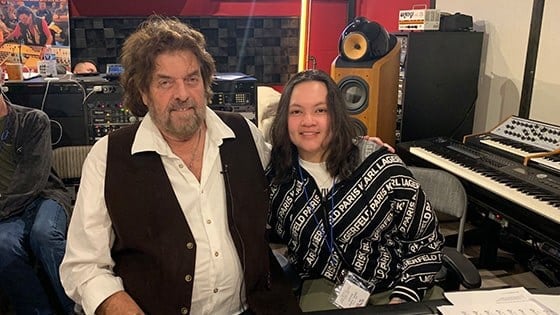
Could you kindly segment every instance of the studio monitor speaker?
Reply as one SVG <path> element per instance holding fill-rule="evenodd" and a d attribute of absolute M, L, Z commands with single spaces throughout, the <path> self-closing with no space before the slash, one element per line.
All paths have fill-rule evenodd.
<path fill-rule="evenodd" d="M 353 118 L 360 135 L 377 136 L 390 145 L 395 145 L 396 119 L 399 73 L 400 45 L 393 36 L 390 37 L 391 49 L 383 56 L 377 59 L 355 62 L 339 56 L 334 60 L 331 66 L 331 76 L 343 93 L 346 103 L 347 109 Z"/>

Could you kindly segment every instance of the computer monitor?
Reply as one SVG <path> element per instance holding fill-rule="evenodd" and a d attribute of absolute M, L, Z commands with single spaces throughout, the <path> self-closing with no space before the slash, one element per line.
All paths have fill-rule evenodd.
<path fill-rule="evenodd" d="M 118 79 L 123 72 L 124 70 L 123 66 L 120 64 L 107 64 L 105 78 L 110 79 Z"/>

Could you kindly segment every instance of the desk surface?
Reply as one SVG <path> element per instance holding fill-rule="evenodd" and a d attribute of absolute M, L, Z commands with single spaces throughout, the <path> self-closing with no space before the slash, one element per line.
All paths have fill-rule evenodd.
<path fill-rule="evenodd" d="M 49 80 L 51 84 L 57 82 L 63 83 L 74 82 L 81 82 L 79 83 L 86 82 L 110 82 L 106 79 L 104 74 L 90 75 L 84 75 L 66 74 L 64 75 L 60 75 L 54 78 L 45 78 L 41 76 L 37 76 L 32 78 L 23 80 L 15 81 L 6 80 L 5 83 L 6 85 L 19 84 L 33 84 L 40 83 L 44 84 Z"/>
<path fill-rule="evenodd" d="M 368 314 L 385 315 L 416 315 L 439 314 L 437 307 L 443 305 L 449 305 L 450 303 L 446 300 L 434 300 L 430 301 L 426 301 L 418 303 L 408 303 L 385 305 L 372 305 L 361 308 L 347 309 L 340 309 L 324 311 L 310 312 L 304 314 L 317 315 L 364 315 Z M 552 287 L 554 288 L 534 289 L 528 289 L 533 294 L 543 294 L 560 295 L 560 287 Z"/>

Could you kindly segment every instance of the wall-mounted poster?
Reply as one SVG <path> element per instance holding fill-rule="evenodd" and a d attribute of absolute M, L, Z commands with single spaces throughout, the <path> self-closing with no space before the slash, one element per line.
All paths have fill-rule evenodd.
<path fill-rule="evenodd" d="M 37 72 L 37 63 L 41 58 L 46 45 L 50 45 L 57 56 L 57 62 L 69 70 L 70 66 L 69 25 L 69 17 L 68 0 L 31 0 L 27 1 L 11 0 L 0 0 L 0 64 L 3 65 L 7 62 L 21 63 L 32 71 Z"/>

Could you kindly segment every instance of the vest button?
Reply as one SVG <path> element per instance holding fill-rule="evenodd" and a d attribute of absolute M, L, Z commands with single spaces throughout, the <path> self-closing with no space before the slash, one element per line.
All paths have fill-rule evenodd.
<path fill-rule="evenodd" d="M 188 242 L 186 246 L 187 246 L 187 249 L 193 249 L 194 245 L 192 242 Z"/>
<path fill-rule="evenodd" d="M 191 282 L 192 280 L 192 276 L 190 275 L 186 275 L 185 278 L 186 283 L 187 282 Z"/>
<path fill-rule="evenodd" d="M 218 293 L 219 291 L 218 287 L 217 289 L 216 287 L 214 290 L 213 288 L 213 293 Z"/>
<path fill-rule="evenodd" d="M 182 315 L 184 315 L 188 314 L 189 311 L 187 307 L 181 307 L 180 311 Z"/>

